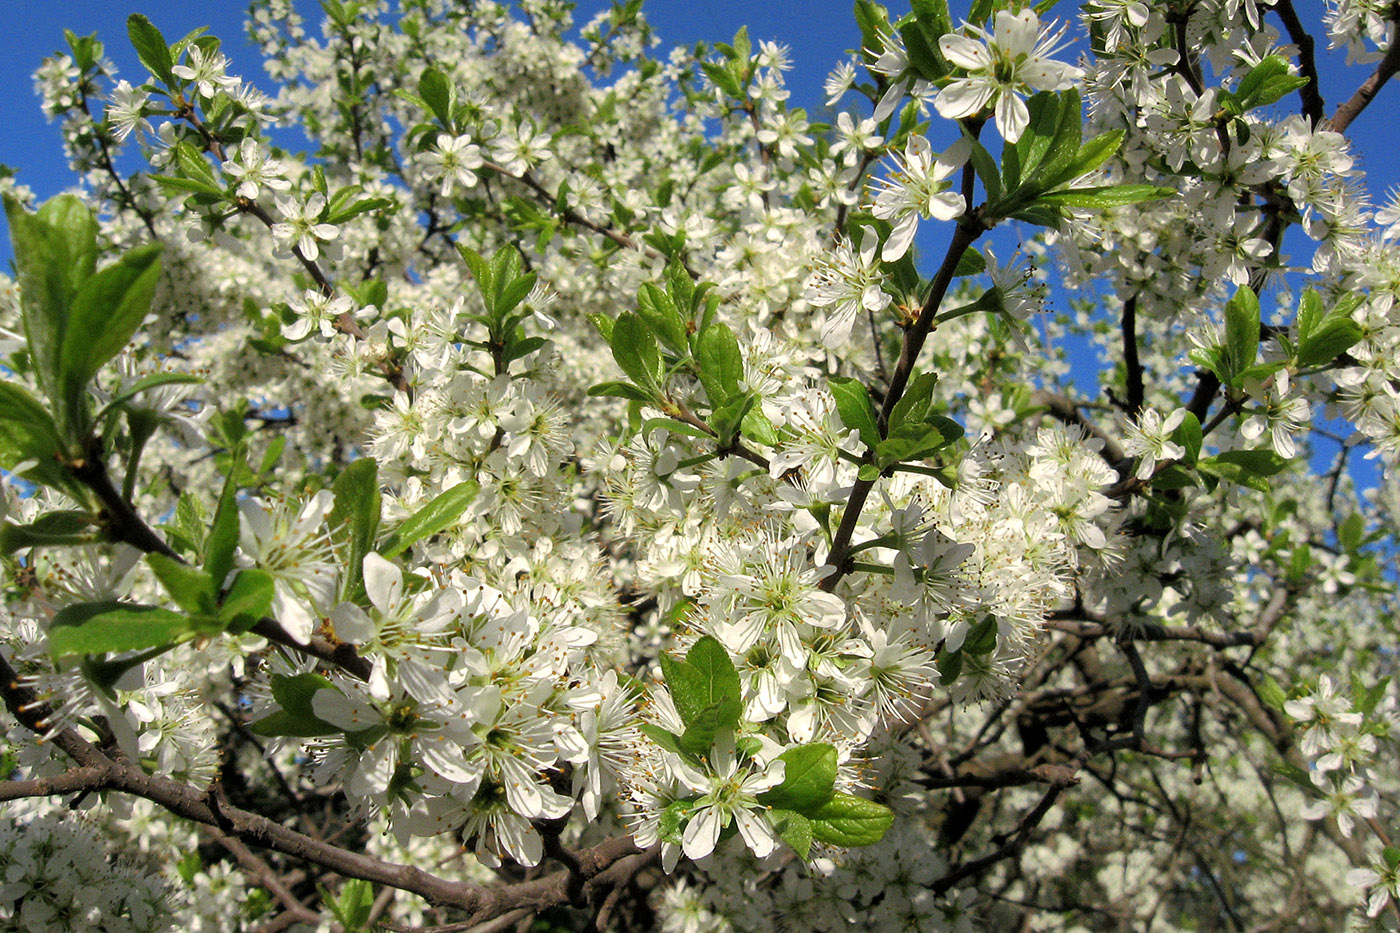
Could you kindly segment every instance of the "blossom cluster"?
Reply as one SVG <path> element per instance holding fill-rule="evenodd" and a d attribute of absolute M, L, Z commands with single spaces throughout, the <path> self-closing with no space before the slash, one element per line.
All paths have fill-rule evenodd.
<path fill-rule="evenodd" d="M 516 888 L 518 903 L 542 903 L 548 861 L 567 869 L 562 905 L 593 904 L 592 928 L 655 920 L 661 929 L 963 930 L 1028 925 L 1042 902 L 1083 906 L 1085 928 L 1168 928 L 1228 909 L 1240 924 L 1273 920 L 1279 859 L 1304 846 L 1317 874 L 1292 905 L 1298 923 L 1348 904 L 1326 878 L 1345 871 L 1304 827 L 1322 819 L 1343 838 L 1394 818 L 1392 706 L 1383 681 L 1340 693 L 1328 665 L 1382 676 L 1400 501 L 1390 483 L 1359 491 L 1345 467 L 1358 445 L 1390 476 L 1400 452 L 1400 204 L 1373 205 L 1343 127 L 1282 109 L 1309 80 L 1266 0 L 1178 5 L 1092 0 L 1075 23 L 1012 1 L 978 5 L 969 23 L 932 1 L 895 23 L 877 3 L 856 4 L 861 52 L 826 81 L 830 125 L 792 102 L 787 48 L 748 38 L 662 55 L 639 3 L 618 4 L 575 30 L 569 3 L 327 3 L 316 31 L 289 0 L 257 0 L 249 24 L 276 92 L 260 93 L 209 36 L 169 43 L 144 16 L 128 23 L 145 72 L 120 81 L 96 40 L 77 38 L 36 77 L 85 187 L 44 204 L 5 178 L 18 273 L 0 289 L 3 606 L 7 765 L 15 782 L 74 778 L 64 748 L 87 747 L 230 848 L 214 863 L 143 805 L 102 824 L 165 863 L 161 881 L 101 860 L 88 825 L 41 813 L 0 831 L 0 922 L 60 929 L 216 929 L 225 913 L 328 911 L 347 930 L 369 924 L 359 888 L 298 869 L 292 894 L 276 879 L 292 857 L 378 881 L 436 864 L 444 884 Z M 1388 50 L 1395 23 L 1372 3 L 1329 2 L 1323 24 L 1331 41 L 1363 60 Z M 1350 875 L 1371 918 L 1396 911 L 1399 853 L 1390 846 Z M 222 806 L 262 810 L 300 836 L 245 856 Z M 1268 764 L 1282 756 L 1301 800 L 1278 830 Z M 384 894 L 374 913 L 402 926 L 429 922 L 419 901 Z M 1308 469 L 1334 432 L 1322 416 L 1349 426 L 1326 483 Z M 359 840 L 378 872 L 324 856 L 327 837 Z M 302 127 L 309 153 L 288 152 L 271 132 L 282 121 Z M 1220 870 L 1240 880 L 1223 908 L 1200 880 Z M 594 855 L 621 836 L 634 842 L 608 873 Z M 64 276 L 48 276 L 59 243 L 75 257 Z M 1232 819 L 1237 837 L 1186 844 Z M 121 150 L 145 163 L 128 177 L 111 157 Z M 1284 712 L 1311 770 L 1297 766 Z"/>

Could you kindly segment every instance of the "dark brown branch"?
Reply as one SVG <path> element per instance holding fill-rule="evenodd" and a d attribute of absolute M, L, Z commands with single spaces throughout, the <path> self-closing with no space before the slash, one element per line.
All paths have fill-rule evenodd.
<path fill-rule="evenodd" d="M 942 301 L 952 281 L 958 263 L 968 247 L 979 238 L 985 229 L 979 217 L 966 217 L 958 223 L 942 263 L 932 281 L 928 296 L 918 318 L 905 334 L 899 358 L 878 417 L 878 426 L 882 435 L 886 432 L 890 415 L 903 393 L 913 372 L 921 348 L 932 328 Z M 845 574 L 851 540 L 863 506 L 875 482 L 858 479 L 853 487 L 832 544 L 827 562 L 837 569 L 820 583 L 822 588 L 830 593 Z"/>
<path fill-rule="evenodd" d="M 1065 769 L 1070 773 L 1048 789 L 1034 808 L 1024 816 L 1013 831 L 1003 837 L 997 850 L 985 856 L 959 866 L 929 886 L 936 895 L 944 894 L 965 880 L 980 874 L 999 862 L 1023 852 L 1034 830 L 1048 813 L 1064 790 L 1079 782 L 1072 769 Z"/>
<path fill-rule="evenodd" d="M 1276 0 L 1273 10 L 1279 15 L 1292 42 L 1298 49 L 1299 72 L 1309 82 L 1298 91 L 1302 104 L 1302 112 L 1308 119 L 1311 126 L 1315 129 L 1325 120 L 1325 104 L 1320 92 L 1319 76 L 1314 54 L 1315 42 L 1301 22 L 1290 0 Z"/>
<path fill-rule="evenodd" d="M 296 922 L 315 924 L 320 922 L 320 915 L 306 906 L 288 889 L 279 875 L 263 860 L 258 857 L 240 841 L 213 828 L 204 831 L 234 856 L 240 867 L 260 885 L 269 891 L 283 907 L 283 914 Z"/>
<path fill-rule="evenodd" d="M 1121 321 L 1122 341 L 1122 349 L 1126 374 L 1126 412 L 1129 417 L 1136 418 L 1140 414 L 1144 399 L 1143 370 L 1139 356 L 1136 322 L 1138 297 L 1136 293 L 1124 302 Z"/>
<path fill-rule="evenodd" d="M 1212 632 L 1190 627 L 1168 627 L 1156 625 L 1141 625 L 1134 628 L 1134 640 L 1150 642 L 1181 641 L 1199 642 L 1216 648 L 1255 647 L 1260 643 L 1261 637 L 1257 632 Z M 1063 632 L 1085 639 L 1112 637 L 1113 631 L 1108 625 L 1052 618 L 1045 621 L 1046 628 Z"/>

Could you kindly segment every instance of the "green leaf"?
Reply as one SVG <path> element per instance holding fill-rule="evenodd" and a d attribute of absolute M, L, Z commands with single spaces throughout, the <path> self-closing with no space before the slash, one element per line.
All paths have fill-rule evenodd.
<path fill-rule="evenodd" d="M 350 879 L 343 883 L 339 895 L 333 898 L 325 887 L 320 889 L 323 903 L 330 910 L 347 933 L 360 933 L 367 924 L 373 907 L 374 895 L 372 884 L 361 879 Z"/>
<path fill-rule="evenodd" d="M 348 571 L 342 584 L 341 599 L 349 599 L 361 582 L 363 558 L 372 550 L 379 527 L 382 497 L 377 476 L 377 460 L 366 457 L 354 461 L 345 468 L 332 484 L 334 504 L 327 519 L 334 538 L 347 544 L 346 566 Z"/>
<path fill-rule="evenodd" d="M 10 470 L 23 460 L 35 460 L 37 469 L 51 473 L 60 470 L 56 460 L 63 445 L 56 426 L 46 409 L 27 390 L 10 382 L 0 381 L 0 468 Z"/>
<path fill-rule="evenodd" d="M 386 198 L 363 198 L 350 203 L 334 207 L 328 212 L 325 222 L 332 224 L 341 224 L 353 218 L 363 214 L 391 207 L 397 203 L 394 199 Z"/>
<path fill-rule="evenodd" d="M 1232 383 L 1242 371 L 1253 364 L 1257 355 L 1260 335 L 1260 310 L 1257 298 L 1249 286 L 1240 286 L 1224 308 L 1225 324 L 1224 364 Z"/>
<path fill-rule="evenodd" d="M 723 323 L 716 323 L 705 330 L 699 337 L 697 351 L 697 362 L 699 366 L 699 377 L 713 406 L 717 406 L 740 393 L 740 385 L 743 375 L 743 360 L 737 340 L 732 330 Z"/>
<path fill-rule="evenodd" d="M 1194 466 L 1199 456 L 1203 442 L 1203 435 L 1200 423 L 1195 414 L 1191 412 L 1186 412 L 1181 423 L 1177 426 L 1172 436 L 1173 441 L 1181 445 L 1185 450 L 1183 461 L 1186 466 Z"/>
<path fill-rule="evenodd" d="M 837 409 L 844 427 L 858 431 L 862 442 L 868 448 L 873 450 L 881 440 L 878 429 L 877 414 L 867 388 L 860 380 L 847 377 L 833 377 L 828 380 L 828 386 L 836 401 Z"/>
<path fill-rule="evenodd" d="M 184 615 L 160 608 L 112 601 L 71 605 L 61 610 L 54 616 L 49 629 L 49 651 L 54 658 L 72 655 L 120 652 L 171 645 L 192 631 L 190 622 Z"/>
<path fill-rule="evenodd" d="M 152 75 L 169 87 L 176 84 L 172 69 L 174 63 L 168 46 L 161 33 L 145 15 L 132 13 L 127 20 L 128 36 L 137 54 L 139 61 Z"/>
<path fill-rule="evenodd" d="M 697 712 L 678 740 L 678 745 L 683 752 L 702 756 L 708 753 L 717 735 L 724 730 L 732 730 L 739 720 L 742 710 L 742 704 L 739 698 L 734 696 L 727 696 Z"/>
<path fill-rule="evenodd" d="M 118 354 L 132 338 L 149 311 L 160 273 L 160 243 L 130 249 L 119 260 L 88 279 L 79 289 L 72 302 L 62 344 L 60 366 L 66 402 L 72 406 L 85 404 L 87 384 L 103 365 Z"/>
<path fill-rule="evenodd" d="M 490 295 L 494 294 L 495 288 L 490 264 L 479 254 L 463 243 L 458 240 L 456 247 L 459 253 L 468 266 L 484 300 Z"/>
<path fill-rule="evenodd" d="M 682 828 L 689 812 L 699 797 L 693 797 L 674 801 L 668 805 L 659 818 L 659 834 L 664 841 L 679 845 L 683 841 Z"/>
<path fill-rule="evenodd" d="M 1121 145 L 1124 135 L 1123 130 L 1114 130 L 1095 137 L 1082 145 L 1074 156 L 1053 172 L 1047 171 L 1041 181 L 1050 190 L 1095 170 L 1116 153 Z"/>
<path fill-rule="evenodd" d="M 215 613 L 218 584 L 209 573 L 178 560 L 158 553 L 148 553 L 146 560 L 171 599 L 187 613 L 211 615 Z"/>
<path fill-rule="evenodd" d="M 709 416 L 708 422 L 715 433 L 716 438 L 722 446 L 730 445 L 739 431 L 744 419 L 759 399 L 753 392 L 746 392 L 732 397 L 714 409 Z"/>
<path fill-rule="evenodd" d="M 725 649 L 714 637 L 706 635 L 700 638 L 692 647 L 684 660 L 678 660 L 664 653 L 660 659 L 666 683 L 670 690 L 678 712 L 687 727 L 700 719 L 702 713 L 728 699 L 740 702 L 742 698 L 739 676 Z"/>
<path fill-rule="evenodd" d="M 994 204 L 1001 201 L 1004 193 L 1002 188 L 1000 172 L 995 161 L 983 145 L 976 139 L 964 132 L 964 139 L 968 140 L 971 147 L 970 160 L 976 174 L 981 181 L 986 191 L 989 204 Z"/>
<path fill-rule="evenodd" d="M 1037 199 L 1038 203 L 1052 206 L 1091 209 L 1106 209 L 1151 200 L 1172 197 L 1178 193 L 1175 189 L 1143 184 L 1100 186 L 1054 191 L 1040 195 Z"/>
<path fill-rule="evenodd" d="M 217 184 L 201 179 L 196 179 L 173 176 L 151 175 L 150 179 L 155 182 L 168 194 L 178 196 L 183 193 L 191 193 L 221 199 L 226 195 L 225 189 Z"/>
<path fill-rule="evenodd" d="M 614 323 L 610 347 L 614 358 L 622 370 L 639 388 L 652 392 L 654 397 L 660 397 L 661 363 L 654 335 L 642 319 L 634 312 L 623 312 Z"/>
<path fill-rule="evenodd" d="M 183 175 L 188 178 L 201 182 L 223 191 L 213 168 L 204 156 L 188 142 L 182 141 L 176 143 L 174 150 L 176 164 Z"/>
<path fill-rule="evenodd" d="M 1271 708 L 1281 712 L 1287 699 L 1286 693 L 1273 677 L 1266 674 L 1258 683 L 1257 693 L 1261 701 Z"/>
<path fill-rule="evenodd" d="M 996 617 L 989 614 L 971 627 L 967 633 L 960 651 L 973 657 L 991 654 L 995 649 L 997 644 L 998 628 Z"/>
<path fill-rule="evenodd" d="M 652 401 L 652 396 L 629 383 L 617 381 L 608 381 L 589 387 L 587 394 L 591 397 L 605 396 L 622 398 L 640 402 L 648 402 Z"/>
<path fill-rule="evenodd" d="M 867 62 L 873 62 L 883 53 L 886 39 L 889 34 L 888 15 L 884 7 L 872 0 L 854 0 L 854 14 L 862 39 L 860 48 Z"/>
<path fill-rule="evenodd" d="M 1061 95 L 1043 91 L 1035 94 L 1026 102 L 1029 114 L 1029 123 L 1016 143 L 1004 147 L 1002 171 L 1004 185 L 1008 191 L 1016 191 L 1024 180 L 1029 184 L 1036 170 L 1057 140 L 1061 127 L 1061 113 L 1067 102 Z M 1073 131 L 1078 134 L 1081 118 L 1076 112 Z M 1078 105 L 1077 92 L 1073 104 Z M 1078 139 L 1073 145 L 1077 149 Z"/>
<path fill-rule="evenodd" d="M 215 512 L 214 519 L 205 542 L 203 567 L 217 586 L 221 586 L 233 567 L 234 554 L 239 540 L 241 519 L 237 502 L 238 478 L 244 459 L 243 443 L 239 442 L 234 446 L 230 467 Z"/>
<path fill-rule="evenodd" d="M 1234 94 L 1243 111 L 1274 103 L 1292 91 L 1304 86 L 1309 82 L 1306 78 L 1289 74 L 1288 61 L 1279 55 L 1268 55 L 1250 70 L 1241 81 Z"/>
<path fill-rule="evenodd" d="M 335 689 L 327 678 L 313 673 L 305 673 L 295 676 L 273 675 L 270 680 L 273 697 L 282 709 L 249 725 L 250 731 L 261 736 L 288 736 L 305 738 L 342 733 L 341 729 L 316 717 L 313 710 L 312 699 L 320 689 Z"/>
<path fill-rule="evenodd" d="M 767 811 L 766 815 L 775 832 L 803 859 L 809 857 L 813 833 L 812 825 L 806 817 L 791 810 L 774 808 Z"/>
<path fill-rule="evenodd" d="M 760 406 L 754 404 L 742 419 L 741 428 L 742 435 L 746 438 L 764 446 L 776 446 L 779 442 L 779 438 L 773 424 L 763 412 Z"/>
<path fill-rule="evenodd" d="M 878 803 L 843 793 L 837 793 L 826 803 L 808 815 L 813 837 L 817 840 L 833 845 L 848 847 L 871 845 L 879 841 L 892 824 L 894 815 L 890 809 Z"/>
<path fill-rule="evenodd" d="M 103 409 L 103 413 L 119 408 L 141 393 L 161 386 L 173 384 L 195 384 L 204 382 L 201 377 L 190 373 L 170 372 L 156 372 L 141 378 L 111 399 Z"/>
<path fill-rule="evenodd" d="M 255 568 L 248 568 L 239 572 L 220 606 L 218 617 L 225 627 L 235 631 L 246 631 L 262 618 L 270 614 L 275 586 L 274 578 L 266 571 Z"/>
<path fill-rule="evenodd" d="M 637 312 L 673 354 L 682 355 L 688 353 L 688 335 L 685 321 L 677 304 L 668 293 L 653 283 L 644 283 L 639 290 Z"/>
<path fill-rule="evenodd" d="M 878 444 L 875 450 L 875 465 L 882 470 L 897 463 L 924 459 L 950 442 L 937 429 L 925 422 L 906 423 L 890 431 L 889 436 Z"/>
<path fill-rule="evenodd" d="M 479 484 L 467 479 L 440 494 L 418 511 L 404 520 L 378 549 L 381 556 L 390 557 L 399 554 L 418 541 L 443 531 L 459 518 L 479 492 Z"/>
<path fill-rule="evenodd" d="M 681 750 L 678 742 L 679 737 L 673 733 L 659 726 L 648 723 L 638 725 L 639 730 L 664 749 L 679 754 Z"/>
<path fill-rule="evenodd" d="M 1306 797 L 1313 798 L 1319 796 L 1321 792 L 1314 784 L 1308 771 L 1286 762 L 1274 762 L 1273 771 L 1293 783 Z"/>
<path fill-rule="evenodd" d="M 907 424 L 922 422 L 927 414 L 932 397 L 932 393 L 937 381 L 937 375 L 933 373 L 920 373 L 908 385 L 904 393 L 892 409 L 889 420 L 890 433 Z"/>
<path fill-rule="evenodd" d="M 969 246 L 960 258 L 954 272 L 954 277 L 963 277 L 980 274 L 986 270 L 986 261 L 982 254 L 973 247 Z"/>
<path fill-rule="evenodd" d="M 1306 339 L 1300 340 L 1297 352 L 1298 366 L 1307 368 L 1331 364 L 1364 337 L 1364 330 L 1347 316 L 1330 313 L 1310 331 Z"/>
<path fill-rule="evenodd" d="M 701 427 L 670 418 L 659 417 L 649 419 L 643 423 L 641 433 L 648 436 L 655 429 L 660 428 L 672 434 L 708 439 L 712 437 L 710 433 Z"/>
<path fill-rule="evenodd" d="M 36 214 L 25 210 L 18 200 L 6 192 L 4 198 L 20 292 L 21 313 L 25 336 L 39 386 L 53 401 L 60 395 L 60 362 L 64 335 L 73 298 L 83 283 L 95 272 L 97 251 L 97 225 L 88 207 L 75 195 L 60 195 L 44 203 Z"/>
<path fill-rule="evenodd" d="M 738 79 L 733 73 L 728 65 L 710 62 L 700 62 L 701 68 L 706 77 L 720 90 L 729 97 L 738 98 L 743 96 L 743 90 Z"/>
<path fill-rule="evenodd" d="M 420 78 L 418 86 L 419 97 L 425 102 L 432 113 L 447 130 L 453 130 L 452 112 L 453 108 L 454 88 L 445 75 L 433 68 L 427 68 Z"/>
<path fill-rule="evenodd" d="M 96 523 L 91 514 L 78 510 L 60 510 L 43 514 L 28 524 L 0 523 L 0 554 L 10 555 L 23 548 L 56 545 L 72 545 Z"/>
<path fill-rule="evenodd" d="M 783 783 L 758 796 L 758 801 L 768 806 L 810 813 L 827 803 L 834 795 L 834 784 L 837 774 L 838 757 L 835 747 L 825 743 L 816 743 L 791 748 L 780 755 L 778 759 L 786 763 Z"/>

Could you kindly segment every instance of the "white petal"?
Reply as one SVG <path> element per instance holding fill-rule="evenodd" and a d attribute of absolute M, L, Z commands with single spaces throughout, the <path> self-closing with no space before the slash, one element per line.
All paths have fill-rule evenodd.
<path fill-rule="evenodd" d="M 357 732 L 368 728 L 381 722 L 381 718 L 375 709 L 358 696 L 348 696 L 333 688 L 318 690 L 312 697 L 312 711 L 316 717 L 347 732 Z"/>
<path fill-rule="evenodd" d="M 331 615 L 336 637 L 343 641 L 355 644 L 363 644 L 373 637 L 376 630 L 373 622 L 361 608 L 349 602 L 344 602 L 337 605 Z"/>
<path fill-rule="evenodd" d="M 682 845 L 685 855 L 693 860 L 703 858 L 713 852 L 722 828 L 720 815 L 716 807 L 706 806 L 692 818 L 684 831 Z"/>
<path fill-rule="evenodd" d="M 305 645 L 309 643 L 316 621 L 302 600 L 296 596 L 284 582 L 278 581 L 275 588 L 272 609 L 277 620 L 288 634 L 299 644 Z"/>
<path fill-rule="evenodd" d="M 363 573 L 366 591 L 373 605 L 383 613 L 392 613 L 396 609 L 402 593 L 402 572 L 396 565 L 374 552 L 365 555 L 363 563 Z"/>
<path fill-rule="evenodd" d="M 983 80 L 964 79 L 955 82 L 942 89 L 934 100 L 935 108 L 941 116 L 950 119 L 957 119 L 974 115 L 983 110 L 997 89 L 996 85 Z"/>
<path fill-rule="evenodd" d="M 1006 141 L 1014 143 L 1018 140 L 1029 124 L 1029 112 L 1025 104 L 1013 94 L 1003 93 L 996 104 L 996 124 L 998 130 Z"/>
<path fill-rule="evenodd" d="M 992 64 L 990 55 L 983 43 L 966 36 L 955 34 L 946 34 L 939 39 L 939 46 L 943 54 L 952 64 L 970 71 L 976 71 L 989 68 Z"/>
<path fill-rule="evenodd" d="M 917 230 L 918 222 L 917 215 L 911 213 L 904 216 L 894 227 L 882 250 L 881 256 L 884 261 L 889 262 L 897 261 L 907 252 Z"/>
<path fill-rule="evenodd" d="M 753 812 L 746 809 L 741 809 L 736 812 L 735 817 L 740 834 L 751 851 L 759 858 L 763 858 L 770 854 L 776 846 L 776 838 L 774 832 L 764 819 L 757 817 Z"/>
<path fill-rule="evenodd" d="M 422 760 L 434 773 L 456 784 L 474 787 L 480 782 L 481 768 L 468 764 L 460 746 L 440 734 L 419 737 L 417 745 Z"/>

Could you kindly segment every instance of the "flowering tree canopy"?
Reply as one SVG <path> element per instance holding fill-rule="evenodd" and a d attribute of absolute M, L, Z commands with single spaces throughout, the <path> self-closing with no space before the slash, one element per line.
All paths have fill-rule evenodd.
<path fill-rule="evenodd" d="M 324 0 L 320 30 L 309 30 L 288 0 L 255 0 L 249 22 L 270 79 L 261 90 L 201 31 L 174 41 L 140 13 L 127 22 L 143 72 L 119 78 L 97 38 L 76 35 L 37 75 L 81 183 L 41 205 L 12 177 L 2 182 L 16 271 L 0 294 L 0 466 L 2 470 L 0 930 L 533 930 L 808 931 L 1323 929 L 1400 923 L 1395 591 L 1400 499 L 1400 195 L 1376 204 L 1346 132 L 1400 66 L 1393 2 L 1330 0 L 1305 23 L 1289 0 L 1090 0 L 1078 12 L 1051 2 L 914 0 L 911 13 L 856 0 L 849 59 L 830 73 L 825 114 L 794 107 L 784 84 L 788 50 L 738 33 L 729 42 L 665 52 L 635 0 L 576 25 L 568 1 Z M 1320 87 L 1314 46 L 1345 46 L 1359 73 L 1351 87 Z M 1356 483 L 1349 465 L 1364 454 L 1384 478 Z"/>

